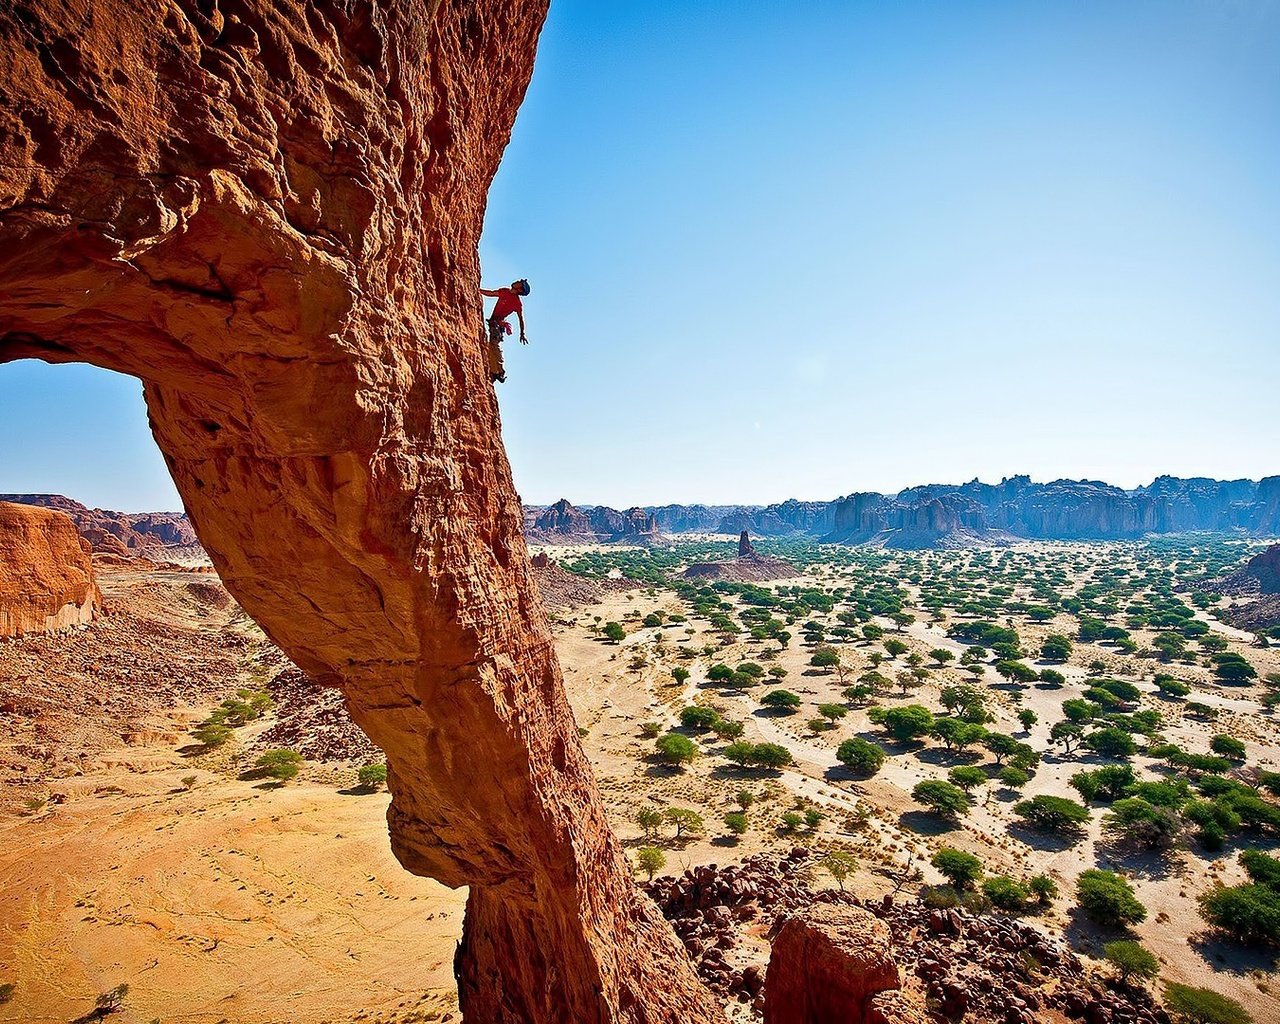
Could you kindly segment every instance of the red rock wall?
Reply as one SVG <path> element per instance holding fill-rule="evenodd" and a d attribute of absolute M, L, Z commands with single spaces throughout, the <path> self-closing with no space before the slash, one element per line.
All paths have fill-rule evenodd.
<path fill-rule="evenodd" d="M 73 522 L 63 513 L 0 501 L 0 637 L 11 637 L 31 633 L 46 632 L 92 621 L 102 609 L 102 595 L 95 581 L 88 546 L 79 536 Z"/>
<path fill-rule="evenodd" d="M 408 869 L 472 889 L 458 971 L 465 1014 L 470 1021 L 705 1021 L 717 1016 L 666 923 L 636 890 L 577 738 L 543 609 L 536 598 L 483 348 L 477 246 L 489 186 L 529 78 L 547 0 L 47 0 L 37 5 L 0 5 L 0 360 L 86 361 L 142 378 L 153 430 L 202 543 L 236 599 L 313 680 L 342 687 L 354 718 L 388 754 L 391 844 Z"/>

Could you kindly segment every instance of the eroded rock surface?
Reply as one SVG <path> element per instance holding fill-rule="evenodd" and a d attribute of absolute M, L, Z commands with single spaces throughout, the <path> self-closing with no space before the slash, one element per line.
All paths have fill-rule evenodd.
<path fill-rule="evenodd" d="M 102 595 L 93 574 L 89 546 L 78 534 L 74 524 L 66 515 L 50 510 L 0 501 L 0 638 L 52 631 L 93 621 L 102 609 Z"/>
<path fill-rule="evenodd" d="M 535 597 L 515 494 L 484 361 L 477 247 L 489 187 L 530 74 L 546 0 L 104 0 L 91 4 L 0 5 L 0 360 L 85 361 L 141 378 L 154 432 L 200 538 L 230 592 L 311 679 L 343 689 L 352 716 L 388 756 L 392 848 L 409 869 L 471 890 L 458 968 L 464 1015 L 472 1021 L 705 1021 L 717 1015 L 669 927 L 634 887 L 623 851 L 610 830 L 566 700 L 545 614 Z"/>
<path fill-rule="evenodd" d="M 871 1020 L 871 1010 L 879 994 L 898 990 L 900 986 L 899 970 L 893 956 L 888 928 L 865 910 L 852 906 L 819 903 L 785 922 L 773 942 L 766 982 L 765 1021 L 769 1024 L 848 1024 Z M 922 1019 L 924 1014 L 897 1016 L 903 1008 L 884 999 L 880 1005 L 877 1019 L 902 1020 Z"/>

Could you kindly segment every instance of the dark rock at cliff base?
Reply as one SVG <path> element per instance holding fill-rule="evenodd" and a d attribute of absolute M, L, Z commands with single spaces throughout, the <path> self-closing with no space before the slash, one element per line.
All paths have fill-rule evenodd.
<path fill-rule="evenodd" d="M 1258 632 L 1270 629 L 1280 624 L 1280 544 L 1274 544 L 1252 558 L 1236 571 L 1202 587 L 1208 592 L 1241 599 L 1214 613 L 1222 620 L 1237 628 Z"/>

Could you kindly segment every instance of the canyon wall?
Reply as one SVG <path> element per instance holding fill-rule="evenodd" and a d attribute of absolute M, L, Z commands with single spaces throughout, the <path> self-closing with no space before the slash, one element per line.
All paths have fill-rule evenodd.
<path fill-rule="evenodd" d="M 719 1016 L 666 923 L 634 884 L 579 743 L 542 606 L 537 601 L 484 355 L 477 247 L 488 190 L 530 76 L 547 0 L 48 0 L 37 5 L 0 5 L 0 360 L 82 361 L 141 378 L 153 431 L 197 533 L 229 591 L 313 680 L 341 688 L 354 718 L 388 756 L 392 849 L 407 868 L 471 890 L 457 969 L 465 1019 L 488 1022 L 706 1022 Z"/>
<path fill-rule="evenodd" d="M 164 558 L 166 548 L 195 546 L 198 542 L 188 519 L 184 513 L 124 513 L 96 508 L 91 509 L 79 502 L 59 494 L 0 494 L 0 502 L 4 501 L 55 509 L 69 516 L 82 537 L 89 541 L 94 552 L 124 556 L 148 556 Z"/>
<path fill-rule="evenodd" d="M 82 540 L 70 518 L 60 512 L 0 501 L 0 637 L 20 636 L 29 633 L 47 632 L 93 621 L 102 610 L 102 595 L 95 581 L 88 544 Z"/>

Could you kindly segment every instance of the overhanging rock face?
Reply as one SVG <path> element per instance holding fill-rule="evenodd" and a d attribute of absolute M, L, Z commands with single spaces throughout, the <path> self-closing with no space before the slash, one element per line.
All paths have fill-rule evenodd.
<path fill-rule="evenodd" d="M 393 799 L 388 818 L 394 850 L 408 869 L 472 889 L 459 965 L 464 1014 L 471 1021 L 705 1021 L 717 1017 L 666 923 L 634 888 L 576 735 L 544 614 L 533 595 L 520 517 L 482 351 L 477 245 L 488 188 L 530 75 L 545 0 L 100 0 L 89 2 L 0 5 L 0 360 L 86 361 L 141 378 L 153 429 L 202 542 L 233 595 L 311 677 L 342 688 L 356 720 L 387 753 Z"/>

